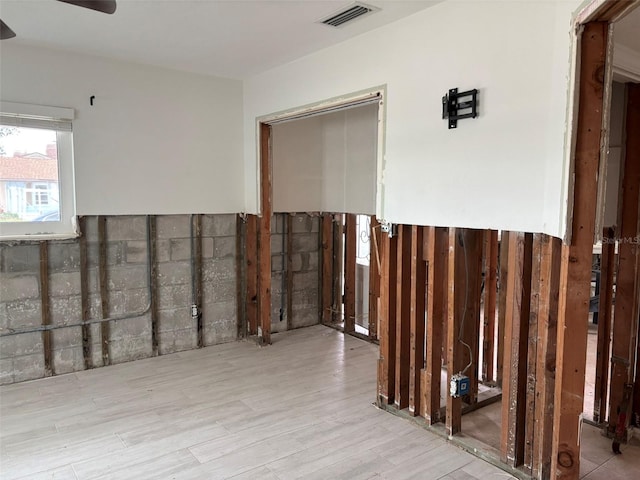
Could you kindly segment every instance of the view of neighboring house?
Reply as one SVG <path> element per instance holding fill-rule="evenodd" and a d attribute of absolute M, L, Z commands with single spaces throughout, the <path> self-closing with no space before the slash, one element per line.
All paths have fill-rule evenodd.
<path fill-rule="evenodd" d="M 0 220 L 5 221 L 30 221 L 37 220 L 44 215 L 59 211 L 58 164 L 55 145 L 51 145 L 47 150 L 47 154 L 37 153 L 24 153 L 16 152 L 12 157 L 0 156 Z"/>

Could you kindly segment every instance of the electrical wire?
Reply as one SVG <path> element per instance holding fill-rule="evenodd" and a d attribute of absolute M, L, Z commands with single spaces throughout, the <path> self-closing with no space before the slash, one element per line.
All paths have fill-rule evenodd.
<path fill-rule="evenodd" d="M 459 343 L 461 343 L 469 350 L 469 364 L 460 373 L 464 375 L 473 364 L 473 353 L 472 349 L 462 338 L 468 305 L 469 285 L 468 253 L 464 241 L 464 237 L 462 232 L 459 232 L 459 238 L 464 254 L 465 276 L 465 299 L 458 339 Z"/>

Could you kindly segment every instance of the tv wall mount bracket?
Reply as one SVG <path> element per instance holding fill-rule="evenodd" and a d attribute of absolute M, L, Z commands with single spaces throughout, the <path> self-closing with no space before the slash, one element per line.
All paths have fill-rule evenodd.
<path fill-rule="evenodd" d="M 477 107 L 478 101 L 478 90 L 476 89 L 465 91 L 459 93 L 457 88 L 452 88 L 442 99 L 442 119 L 448 119 L 448 129 L 457 128 L 457 120 L 468 118 L 476 118 L 478 115 Z"/>

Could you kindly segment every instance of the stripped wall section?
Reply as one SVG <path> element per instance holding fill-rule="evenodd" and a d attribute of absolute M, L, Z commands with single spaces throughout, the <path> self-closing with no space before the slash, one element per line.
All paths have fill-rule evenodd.
<path fill-rule="evenodd" d="M 46 242 L 47 262 L 44 270 L 49 294 L 44 304 L 51 326 L 76 325 L 68 328 L 57 328 L 51 331 L 51 368 L 53 375 L 83 370 L 86 364 L 95 367 L 134 360 L 154 355 L 154 317 L 158 354 L 165 354 L 198 347 L 198 320 L 192 316 L 192 267 L 200 265 L 202 300 L 200 307 L 204 345 L 211 345 L 237 339 L 236 215 L 201 215 L 201 261 L 192 258 L 191 215 L 173 215 L 152 217 L 154 234 L 147 245 L 148 216 L 126 216 L 104 217 L 104 271 L 101 275 L 99 217 L 84 217 L 84 235 L 82 239 Z M 39 243 L 3 242 L 0 246 L 0 383 L 7 384 L 46 376 L 44 334 L 40 331 L 11 335 L 17 331 L 36 329 L 43 323 L 42 281 L 40 264 L 42 247 Z M 96 321 L 104 317 L 132 317 L 108 322 L 106 345 L 101 337 L 104 324 L 90 324 L 86 346 L 89 359 L 83 355 L 82 302 L 83 288 L 81 242 L 86 244 L 85 292 L 87 300 L 87 320 Z M 148 269 L 149 245 L 155 247 L 151 289 Z"/>
<path fill-rule="evenodd" d="M 272 266 L 271 327 L 272 333 L 313 325 L 320 323 L 320 270 L 319 266 L 320 250 L 320 217 L 306 214 L 277 213 L 272 218 L 271 252 L 272 258 Z M 291 293 L 290 301 L 286 296 Z"/>

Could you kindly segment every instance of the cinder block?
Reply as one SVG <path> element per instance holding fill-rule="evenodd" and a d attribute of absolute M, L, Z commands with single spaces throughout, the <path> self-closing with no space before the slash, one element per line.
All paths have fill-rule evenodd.
<path fill-rule="evenodd" d="M 81 288 L 80 274 L 77 270 L 73 272 L 53 273 L 49 275 L 49 293 L 51 297 L 60 297 L 80 294 Z"/>
<path fill-rule="evenodd" d="M 110 317 L 117 315 L 122 315 L 126 313 L 124 305 L 125 297 L 123 290 L 119 290 L 115 291 L 108 291 L 108 310 L 105 316 Z"/>
<path fill-rule="evenodd" d="M 202 240 L 202 252 L 203 258 L 213 258 L 214 256 L 214 238 L 210 237 L 203 237 Z"/>
<path fill-rule="evenodd" d="M 78 271 L 80 268 L 80 253 L 79 244 L 77 241 L 72 243 L 50 242 L 48 248 L 48 267 L 50 272 L 61 272 Z"/>
<path fill-rule="evenodd" d="M 148 281 L 147 267 L 143 265 L 122 265 L 110 269 L 107 276 L 108 278 L 108 290 L 125 290 L 131 288 L 139 288 L 144 287 Z"/>
<path fill-rule="evenodd" d="M 139 317 L 110 322 L 110 342 L 112 345 L 115 343 L 125 344 L 132 339 L 141 337 L 151 341 L 151 324 L 149 315 Z"/>
<path fill-rule="evenodd" d="M 149 306 L 149 292 L 147 288 L 131 289 L 122 291 L 124 299 L 124 307 L 123 309 L 125 313 L 129 314 L 137 312 L 141 312 Z"/>
<path fill-rule="evenodd" d="M 142 263 L 146 264 L 148 260 L 148 252 L 147 245 L 146 241 L 137 241 L 131 240 L 126 242 L 125 254 L 125 258 L 127 263 Z"/>
<path fill-rule="evenodd" d="M 0 358 L 11 358 L 21 356 L 37 354 L 41 355 L 43 350 L 42 335 L 40 332 L 34 332 L 8 336 L 0 337 Z"/>
<path fill-rule="evenodd" d="M 106 230 L 106 237 L 109 242 L 115 241 L 134 240 L 145 240 L 147 229 L 145 216 L 109 216 L 107 218 L 105 232 Z M 97 239 L 97 232 L 95 237 Z"/>
<path fill-rule="evenodd" d="M 292 303 L 293 309 L 308 308 L 312 308 L 318 310 L 320 303 L 320 295 L 319 288 L 315 290 L 309 290 L 294 292 L 292 294 Z"/>
<path fill-rule="evenodd" d="M 120 341 L 115 341 L 111 343 L 110 353 L 111 363 L 114 364 L 122 363 L 146 358 L 152 355 L 152 345 L 150 337 L 131 337 Z"/>
<path fill-rule="evenodd" d="M 237 302 L 232 301 L 208 303 L 203 305 L 203 323 L 211 328 L 218 322 L 229 320 L 236 320 L 237 316 Z"/>
<path fill-rule="evenodd" d="M 183 262 L 172 262 L 159 264 L 157 268 L 159 284 L 164 285 L 173 284 L 171 285 L 180 284 L 191 284 L 191 266 L 189 262 L 181 261 Z"/>
<path fill-rule="evenodd" d="M 10 325 L 8 312 L 7 311 L 7 304 L 5 303 L 0 303 L 0 334 L 4 333 L 8 330 Z"/>
<path fill-rule="evenodd" d="M 191 306 L 185 305 L 179 308 L 164 310 L 159 310 L 158 315 L 159 331 L 162 332 L 178 330 L 189 328 L 194 329 L 195 322 L 191 316 L 190 307 Z"/>
<path fill-rule="evenodd" d="M 176 352 L 175 343 L 175 332 L 171 330 L 172 331 L 159 332 L 159 340 L 158 351 L 160 355 L 164 355 L 171 354 Z"/>
<path fill-rule="evenodd" d="M 17 329 L 41 325 L 42 321 L 41 308 L 41 302 L 39 298 L 34 300 L 27 300 L 11 302 L 5 304 L 10 329 L 11 328 Z"/>
<path fill-rule="evenodd" d="M 126 260 L 125 250 L 126 246 L 126 242 L 118 241 L 109 241 L 106 245 L 106 265 L 111 266 L 124 263 Z M 99 266 L 99 244 L 96 242 L 87 243 L 87 263 L 90 268 Z"/>
<path fill-rule="evenodd" d="M 99 293 L 90 294 L 88 298 L 89 302 L 89 318 L 94 319 L 98 319 L 102 318 L 101 299 Z"/>
<path fill-rule="evenodd" d="M 55 350 L 73 347 L 82 347 L 82 332 L 81 327 L 71 327 L 67 328 L 57 329 L 52 331 L 52 341 L 53 349 Z"/>
<path fill-rule="evenodd" d="M 197 333 L 196 329 L 182 329 L 174 332 L 174 345 L 175 351 L 182 351 L 192 349 L 197 347 Z"/>
<path fill-rule="evenodd" d="M 273 255 L 281 253 L 286 248 L 286 238 L 281 234 L 273 234 L 271 237 L 270 248 L 271 246 L 271 254 Z M 285 243 L 283 246 L 283 240 Z"/>
<path fill-rule="evenodd" d="M 283 264 L 284 260 L 282 255 L 278 254 L 276 255 L 272 255 L 271 260 L 271 268 L 272 272 L 282 272 L 284 269 Z"/>
<path fill-rule="evenodd" d="M 201 229 L 202 235 L 205 237 L 212 237 L 213 235 L 214 228 L 213 224 L 215 215 L 206 214 L 202 216 Z"/>
<path fill-rule="evenodd" d="M 160 354 L 168 354 L 195 348 L 197 343 L 197 333 L 191 329 L 181 330 L 161 332 L 159 336 L 160 340 L 159 348 Z"/>
<path fill-rule="evenodd" d="M 286 227 L 285 227 L 289 214 L 283 214 L 280 213 L 272 215 L 271 220 L 271 234 L 281 234 L 285 232 Z"/>
<path fill-rule="evenodd" d="M 320 249 L 319 240 L 319 236 L 314 233 L 309 233 L 305 234 L 293 234 L 293 252 L 316 252 Z"/>
<path fill-rule="evenodd" d="M 5 385 L 13 383 L 13 359 L 0 359 L 0 385 Z"/>
<path fill-rule="evenodd" d="M 181 284 L 183 285 L 167 285 L 159 286 L 157 291 L 158 301 L 158 309 L 169 309 L 191 304 L 191 285 Z"/>
<path fill-rule="evenodd" d="M 318 270 L 318 251 L 314 252 L 307 252 L 297 253 L 292 255 L 292 271 L 301 271 Z"/>
<path fill-rule="evenodd" d="M 13 358 L 13 372 L 14 382 L 26 381 L 44 377 L 44 358 L 42 354 L 35 354 L 33 355 L 21 356 Z"/>
<path fill-rule="evenodd" d="M 0 302 L 9 302 L 15 300 L 22 300 L 30 298 L 38 298 L 40 293 L 39 288 L 39 279 L 37 275 L 12 275 L 1 273 L 0 276 Z"/>
<path fill-rule="evenodd" d="M 180 239 L 170 239 L 170 257 L 171 261 L 177 261 L 190 260 L 191 256 L 191 238 L 184 238 Z"/>
<path fill-rule="evenodd" d="M 218 302 L 236 301 L 237 287 L 235 280 L 231 281 L 227 280 L 212 283 L 213 300 L 217 303 Z"/>
<path fill-rule="evenodd" d="M 236 236 L 236 214 L 217 214 L 215 215 L 204 215 L 202 223 L 202 233 L 204 237 L 231 236 Z"/>
<path fill-rule="evenodd" d="M 236 236 L 232 237 L 216 237 L 214 240 L 214 258 L 235 258 L 236 252 Z"/>
<path fill-rule="evenodd" d="M 99 276 L 98 267 L 88 268 L 86 273 L 87 277 L 87 286 L 88 292 L 99 293 Z"/>
<path fill-rule="evenodd" d="M 205 324 L 204 331 L 205 345 L 211 345 L 225 343 L 237 340 L 237 322 L 235 318 L 224 318 L 220 317 L 213 322 L 208 322 Z"/>
<path fill-rule="evenodd" d="M 271 329 L 271 333 L 279 333 L 287 331 L 286 313 L 280 321 L 279 311 L 274 311 L 272 315 Z"/>
<path fill-rule="evenodd" d="M 285 273 L 281 271 L 279 272 L 272 272 L 271 281 L 271 291 L 272 297 L 279 297 L 283 291 L 286 291 L 286 275 L 283 274 Z"/>
<path fill-rule="evenodd" d="M 24 244 L 10 245 L 2 245 L 0 251 L 2 256 L 0 265 L 1 267 L 0 272 L 5 273 L 38 272 L 40 257 L 39 246 L 34 244 Z"/>
<path fill-rule="evenodd" d="M 101 328 L 100 324 L 92 324 L 91 327 L 91 351 L 92 365 L 95 367 L 103 366 L 102 351 L 102 343 Z"/>
<path fill-rule="evenodd" d="M 78 323 L 82 321 L 82 314 L 81 295 L 76 295 L 68 297 L 50 297 L 50 316 L 51 324 L 56 325 L 60 325 Z"/>
<path fill-rule="evenodd" d="M 168 262 L 171 260 L 170 257 L 171 250 L 170 245 L 170 239 L 161 239 L 156 241 L 156 262 L 159 263 Z"/>
<path fill-rule="evenodd" d="M 316 271 L 311 271 L 307 272 L 294 272 L 293 279 L 293 291 L 296 292 L 307 290 L 314 290 L 319 288 L 319 273 Z"/>
<path fill-rule="evenodd" d="M 304 214 L 295 215 L 292 221 L 292 231 L 294 234 L 299 233 L 317 233 L 319 230 L 319 222 L 317 221 L 317 217 L 312 217 L 308 215 Z"/>
<path fill-rule="evenodd" d="M 317 307 L 315 308 L 311 307 L 297 308 L 294 307 L 293 311 L 292 320 L 292 327 L 297 328 L 314 325 L 320 323 L 320 317 L 319 312 Z"/>
<path fill-rule="evenodd" d="M 85 223 L 84 230 L 80 233 L 88 240 L 86 241 L 92 240 L 96 240 L 98 236 L 97 231 L 97 216 L 85 216 Z"/>
<path fill-rule="evenodd" d="M 190 222 L 190 215 L 162 215 L 156 217 L 156 230 L 157 238 L 171 239 L 172 238 L 189 238 L 191 229 Z"/>
<path fill-rule="evenodd" d="M 84 370 L 84 364 L 82 346 L 77 347 L 57 349 L 53 351 L 53 369 L 56 375 Z"/>
<path fill-rule="evenodd" d="M 224 258 L 222 259 L 216 259 L 203 261 L 202 272 L 203 281 L 209 282 L 212 281 L 219 281 L 232 279 L 235 280 L 236 276 L 236 263 L 234 258 Z"/>
<path fill-rule="evenodd" d="M 119 265 L 120 264 L 125 263 L 126 259 L 125 252 L 126 246 L 126 242 L 120 241 L 115 242 L 111 241 L 106 244 L 106 264 L 109 266 Z"/>

